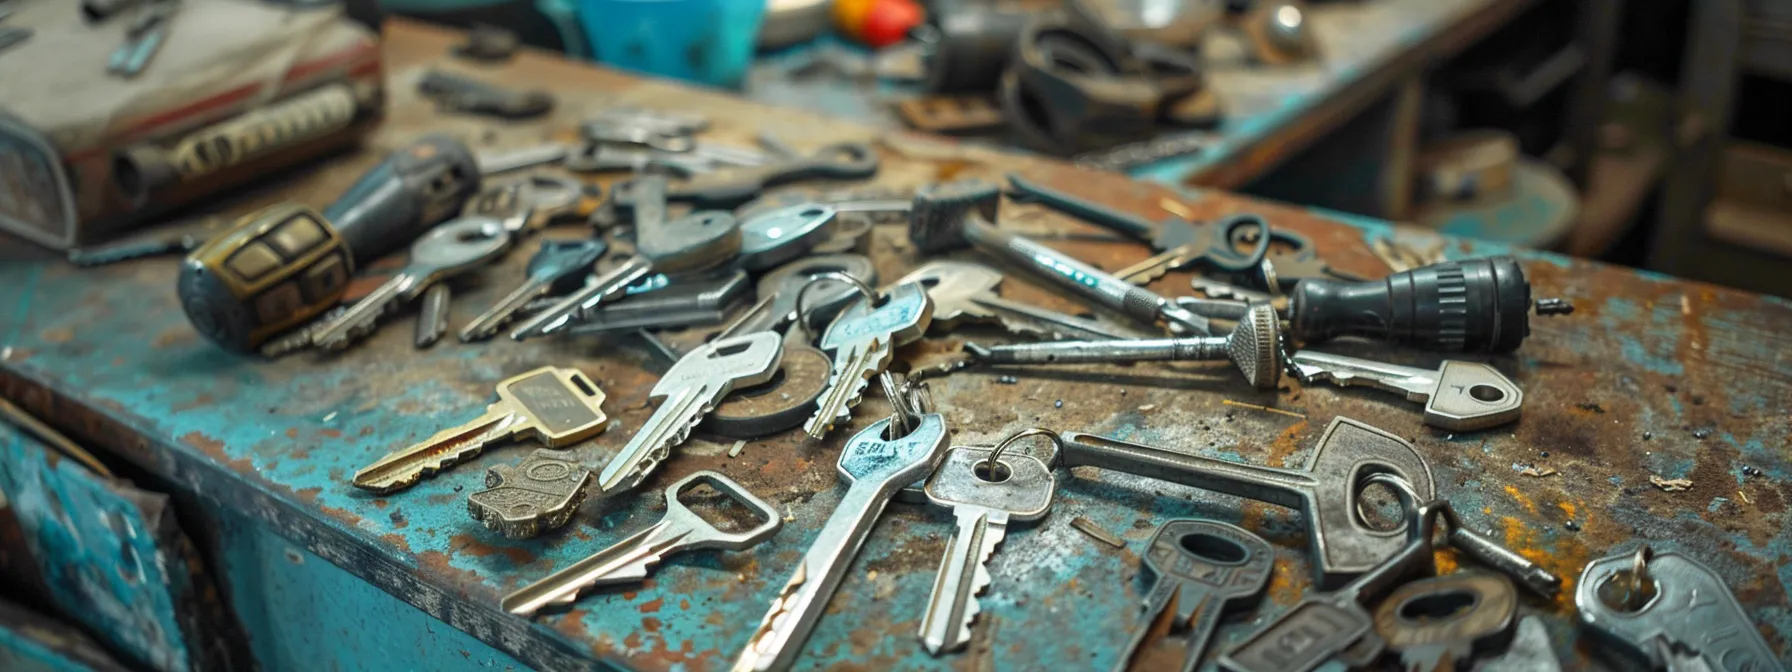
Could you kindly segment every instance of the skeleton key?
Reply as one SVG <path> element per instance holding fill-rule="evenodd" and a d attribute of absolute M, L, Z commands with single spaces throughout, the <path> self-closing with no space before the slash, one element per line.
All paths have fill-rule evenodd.
<path fill-rule="evenodd" d="M 405 489 L 426 477 L 478 455 L 488 444 L 515 438 L 534 438 L 549 448 L 563 447 L 598 434 L 607 426 L 608 418 L 600 407 L 606 396 L 587 376 L 574 368 L 544 367 L 501 381 L 496 389 L 499 400 L 487 407 L 485 414 L 469 423 L 436 433 L 426 440 L 386 456 L 358 472 L 353 479 L 357 487 L 383 494 Z"/>
<path fill-rule="evenodd" d="M 1357 506 L 1366 477 L 1392 472 L 1411 484 L 1420 499 L 1433 496 L 1434 488 L 1430 467 L 1408 441 L 1356 420 L 1338 417 L 1327 428 L 1304 469 L 1278 469 L 1193 455 L 1183 452 L 1074 432 L 1064 432 L 1059 461 L 1064 467 L 1095 466 L 1298 509 L 1304 514 L 1316 585 L 1332 587 L 1373 568 L 1383 559 L 1397 552 L 1403 540 L 1399 532 L 1374 529 L 1364 522 Z"/>
<path fill-rule="evenodd" d="M 507 248 L 511 237 L 498 220 L 486 217 L 474 217 L 455 220 L 435 227 L 416 241 L 410 249 L 410 260 L 402 270 L 313 334 L 313 345 L 327 349 L 347 347 L 351 339 L 370 332 L 384 313 L 396 303 L 413 300 L 431 285 L 474 268 L 495 258 Z"/>
<path fill-rule="evenodd" d="M 459 333 L 460 341 L 467 342 L 485 340 L 495 335 L 502 326 L 516 316 L 531 300 L 548 294 L 557 288 L 570 290 L 578 287 L 582 278 L 608 249 L 607 243 L 597 239 L 571 240 L 555 240 L 543 238 L 540 242 L 540 247 L 527 263 L 524 283 L 501 299 L 488 310 L 467 324 Z"/>
<path fill-rule="evenodd" d="M 934 471 L 946 452 L 947 432 L 943 416 L 936 413 L 923 415 L 913 431 L 906 435 L 884 439 L 892 420 L 881 419 L 850 438 L 842 450 L 837 467 L 848 484 L 847 491 L 785 586 L 781 589 L 733 668 L 734 672 L 763 672 L 790 668 L 856 556 L 885 507 L 897 491 Z"/>
<path fill-rule="evenodd" d="M 782 336 L 771 332 L 758 332 L 709 342 L 685 355 L 656 383 L 649 397 L 663 397 L 662 403 L 625 446 L 603 469 L 599 478 L 599 487 L 606 497 L 635 487 L 669 455 L 671 449 L 685 441 L 694 427 L 733 389 L 765 383 L 776 373 L 782 354 Z"/>
<path fill-rule="evenodd" d="M 1575 603 L 1581 623 L 1601 636 L 1600 641 L 1631 661 L 1630 669 L 1742 672 L 1784 669 L 1771 647 L 1762 639 L 1753 621 L 1726 586 L 1724 578 L 1697 560 L 1676 552 L 1655 554 L 1645 545 L 1633 553 L 1616 554 L 1587 564 L 1576 588 Z"/>
<path fill-rule="evenodd" d="M 850 420 L 852 407 L 858 403 L 870 378 L 885 369 L 893 357 L 894 349 L 918 339 L 930 324 L 933 306 L 925 291 L 918 284 L 903 284 L 892 289 L 882 305 L 873 306 L 867 297 L 852 304 L 838 316 L 823 335 L 820 345 L 822 349 L 833 353 L 834 361 L 827 391 L 823 396 L 816 412 L 804 426 L 810 438 L 820 439 L 837 424 Z"/>
<path fill-rule="evenodd" d="M 1399 655 L 1404 672 L 1451 672 L 1467 668 L 1472 659 L 1504 650 L 1512 641 L 1517 627 L 1518 594 L 1511 581 L 1500 574 L 1472 570 L 1407 583 L 1397 588 L 1382 601 L 1373 614 L 1375 628 L 1389 650 Z"/>
<path fill-rule="evenodd" d="M 1445 360 L 1436 371 L 1383 363 L 1365 359 L 1307 351 L 1293 353 L 1290 363 L 1303 382 L 1326 379 L 1344 387 L 1361 384 L 1404 394 L 1409 400 L 1425 402 L 1424 423 L 1453 431 L 1469 431 L 1488 428 L 1517 420 L 1522 410 L 1523 394 L 1512 381 L 1491 366 L 1475 362 Z"/>
<path fill-rule="evenodd" d="M 1003 279 L 1002 274 L 986 266 L 960 261 L 935 261 L 924 265 L 900 279 L 897 284 L 918 283 L 927 288 L 928 297 L 934 302 L 934 326 L 949 327 L 964 321 L 986 322 L 995 321 L 1007 331 L 1016 335 L 1057 339 L 1121 340 L 1139 337 L 1124 330 L 1089 320 L 1001 298 L 994 291 Z"/>
<path fill-rule="evenodd" d="M 991 450 L 954 446 L 926 484 L 926 496 L 933 504 L 952 509 L 957 524 L 941 562 L 919 633 L 926 651 L 935 656 L 961 648 L 970 641 L 972 622 L 980 612 L 978 597 L 992 582 L 986 563 L 1004 539 L 1009 522 L 1033 522 L 1047 516 L 1056 484 L 1049 466 L 1028 455 L 1009 453 L 990 463 Z"/>
<path fill-rule="evenodd" d="M 504 597 L 500 603 L 501 608 L 512 614 L 530 616 L 545 608 L 571 606 L 582 591 L 598 586 L 643 581 L 651 568 L 666 556 L 682 552 L 713 549 L 735 551 L 746 550 L 773 536 L 782 526 L 782 517 L 772 505 L 756 497 L 740 484 L 715 471 L 698 471 L 669 486 L 665 492 L 666 512 L 659 522 L 611 546 Z M 699 483 L 705 483 L 754 511 L 763 522 L 751 529 L 736 533 L 723 533 L 677 500 L 681 492 Z"/>
<path fill-rule="evenodd" d="M 594 476 L 591 472 L 575 461 L 566 459 L 557 451 L 541 449 L 532 452 L 523 462 L 514 466 L 502 464 L 488 468 L 484 489 L 468 496 L 469 513 L 488 528 L 512 539 L 526 539 L 565 525 L 585 500 L 586 491 Z"/>
<path fill-rule="evenodd" d="M 1167 633 L 1178 627 L 1186 628 L 1185 658 L 1181 671 L 1193 672 L 1204 658 L 1213 634 L 1224 616 L 1254 607 L 1262 598 L 1274 566 L 1274 549 L 1262 538 L 1237 526 L 1208 520 L 1180 519 L 1165 522 L 1153 536 L 1142 559 L 1156 578 L 1144 602 L 1144 617 L 1114 668 L 1115 672 L 1130 670 L 1141 646 L 1152 633 Z"/>

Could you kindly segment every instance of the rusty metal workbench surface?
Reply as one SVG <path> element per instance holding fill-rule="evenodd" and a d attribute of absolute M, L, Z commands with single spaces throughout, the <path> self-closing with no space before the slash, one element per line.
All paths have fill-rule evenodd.
<path fill-rule="evenodd" d="M 646 395 L 662 365 L 629 340 L 502 341 L 412 351 L 409 320 L 399 320 L 349 352 L 264 361 L 227 354 L 202 340 L 185 321 L 174 296 L 175 264 L 163 259 L 81 271 L 58 261 L 9 261 L 0 268 L 0 391 L 89 442 L 118 454 L 208 505 L 232 507 L 410 604 L 535 666 L 565 670 L 603 661 L 646 670 L 721 669 L 733 658 L 841 494 L 834 464 L 844 433 L 813 442 L 795 432 L 752 443 L 729 459 L 730 442 L 703 436 L 680 449 L 637 499 L 588 505 L 568 530 L 527 542 L 507 542 L 468 517 L 464 497 L 481 486 L 485 467 L 522 459 L 528 446 L 504 446 L 403 493 L 378 498 L 350 487 L 348 476 L 376 457 L 481 412 L 498 380 L 544 364 L 578 366 L 605 387 L 613 426 L 571 453 L 597 467 L 620 448 L 651 412 Z M 1255 393 L 1223 368 L 1193 364 L 1016 372 L 1018 383 L 967 371 L 931 382 L 958 444 L 986 444 L 1028 425 L 1101 433 L 1255 463 L 1300 465 L 1329 420 L 1347 414 L 1414 440 L 1465 519 L 1572 581 L 1586 561 L 1645 542 L 1694 555 L 1724 575 L 1776 650 L 1785 651 L 1792 633 L 1789 427 L 1792 396 L 1792 305 L 1782 301 L 1550 255 L 1521 253 L 1540 296 L 1565 296 L 1579 307 L 1571 317 L 1534 320 L 1532 337 L 1517 354 L 1490 360 L 1524 388 L 1529 408 L 1517 425 L 1455 436 L 1423 427 L 1415 406 L 1384 393 L 1291 384 L 1278 393 Z M 1058 503 L 1045 522 L 1012 531 L 991 565 L 994 583 L 969 652 L 935 660 L 923 653 L 914 632 L 950 528 L 949 515 L 896 503 L 879 524 L 798 663 L 802 669 L 1088 669 L 1109 667 L 1135 621 L 1146 584 L 1137 555 L 1154 528 L 1168 518 L 1194 516 L 1241 523 L 1277 545 L 1278 566 L 1263 608 L 1219 633 L 1221 647 L 1295 602 L 1308 582 L 1302 529 L 1293 511 L 1121 475 L 1080 471 L 1063 479 Z M 877 134 L 855 125 L 529 55 L 484 76 L 559 91 L 562 104 L 550 123 L 502 126 L 487 140 L 520 144 L 566 127 L 595 106 L 626 104 L 695 110 L 713 118 L 717 135 L 745 142 L 763 120 L 802 121 L 801 147 L 854 138 L 880 141 L 886 158 L 879 185 L 905 189 L 942 178 L 1020 172 L 1155 217 L 1162 197 L 1182 199 L 1199 217 L 1248 208 L 1315 239 L 1335 265 L 1360 273 L 1382 273 L 1364 238 L 1393 235 L 1385 226 L 1218 193 L 1180 193 L 1038 161 Z M 498 597 L 648 525 L 661 505 L 652 490 L 703 467 L 724 471 L 789 515 L 784 531 L 752 552 L 674 557 L 643 585 L 588 595 L 572 612 L 531 623 L 499 612 Z M 388 37 L 393 108 L 372 149 L 390 148 L 429 129 L 484 136 L 481 121 L 437 116 L 412 93 L 423 66 L 445 54 L 449 35 L 400 25 Z M 1143 249 L 1055 215 L 1015 206 L 1003 222 L 1108 268 L 1144 257 Z M 382 153 L 368 150 L 294 177 L 281 189 L 247 198 L 243 208 L 282 197 L 323 204 Z M 1588 658 L 1566 599 L 1526 607 L 1544 615 L 1558 655 L 1580 668 Z M 509 289 L 527 255 L 515 254 L 456 299 L 455 325 Z M 885 280 L 918 262 L 899 227 L 881 227 L 872 251 Z M 1014 274 L 1003 289 L 1009 297 L 1070 310 L 1074 305 Z M 903 349 L 898 360 L 926 363 L 957 349 L 958 337 L 945 335 Z M 1124 550 L 1096 544 L 1069 525 L 1079 515 L 1124 538 Z M 1422 366 L 1438 360 L 1424 354 L 1363 346 L 1352 351 Z M 1650 486 L 1650 475 L 1693 480 L 1691 491 L 1669 493 Z M 855 426 L 888 412 L 881 400 L 868 398 Z M 1448 254 L 1462 258 L 1501 250 L 1454 242 Z M 1181 294 L 1188 276 L 1170 275 L 1157 288 Z M 1300 417 L 1227 405 L 1226 400 L 1277 407 Z M 1544 479 L 1519 474 L 1530 463 L 1558 471 Z"/>

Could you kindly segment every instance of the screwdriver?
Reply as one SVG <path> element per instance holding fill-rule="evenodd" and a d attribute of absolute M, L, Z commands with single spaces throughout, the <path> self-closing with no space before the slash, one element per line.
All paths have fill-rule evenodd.
<path fill-rule="evenodd" d="M 187 255 L 179 275 L 178 294 L 188 318 L 201 334 L 226 349 L 249 354 L 275 334 L 303 323 L 339 302 L 355 269 L 411 241 L 460 210 L 464 201 L 479 188 L 480 174 L 472 151 L 456 139 L 433 133 L 400 148 L 362 176 L 322 213 L 298 203 L 280 203 L 244 217 Z"/>
<path fill-rule="evenodd" d="M 1438 263 L 1392 274 L 1380 280 L 1352 282 L 1311 278 L 1301 280 L 1291 292 L 1283 317 L 1290 323 L 1286 335 L 1309 345 L 1345 335 L 1380 340 L 1433 351 L 1501 353 L 1515 351 L 1529 334 L 1529 313 L 1548 316 L 1572 313 L 1573 305 L 1564 299 L 1548 298 L 1531 301 L 1531 288 L 1517 260 L 1509 255 Z M 1245 302 L 1186 298 L 1177 303 L 1189 311 L 1216 319 L 1237 319 L 1244 311 Z"/>

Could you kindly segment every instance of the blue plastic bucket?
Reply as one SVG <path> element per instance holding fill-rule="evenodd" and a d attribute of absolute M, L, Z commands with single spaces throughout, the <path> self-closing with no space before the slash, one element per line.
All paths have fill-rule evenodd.
<path fill-rule="evenodd" d="M 765 0 L 579 0 L 579 18 L 597 60 L 618 68 L 723 87 L 737 88 L 743 83 L 765 7 Z"/>

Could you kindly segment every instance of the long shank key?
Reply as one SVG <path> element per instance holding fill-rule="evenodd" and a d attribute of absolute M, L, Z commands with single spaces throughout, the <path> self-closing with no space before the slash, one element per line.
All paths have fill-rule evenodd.
<path fill-rule="evenodd" d="M 1424 402 L 1424 423 L 1452 431 L 1471 431 L 1496 426 L 1517 420 L 1522 410 L 1523 393 L 1511 380 L 1489 365 L 1476 362 L 1445 360 L 1436 371 L 1403 366 L 1352 357 L 1300 350 L 1292 355 L 1290 363 L 1303 382 L 1328 380 L 1342 386 L 1365 385 L 1402 394 L 1412 401 Z"/>
<path fill-rule="evenodd" d="M 511 237 L 499 221 L 488 217 L 467 217 L 447 222 L 431 229 L 411 245 L 409 259 L 405 267 L 334 319 L 313 332 L 312 343 L 319 348 L 334 349 L 346 347 L 352 339 L 370 332 L 379 320 L 392 306 L 415 299 L 433 284 L 470 270 L 496 258 L 508 247 Z"/>
<path fill-rule="evenodd" d="M 842 311 L 824 333 L 820 343 L 821 349 L 832 352 L 833 360 L 829 383 L 820 401 L 816 412 L 803 427 L 811 438 L 821 438 L 836 425 L 851 419 L 851 409 L 861 400 L 869 379 L 885 369 L 893 358 L 894 349 L 919 339 L 931 322 L 932 303 L 924 289 L 918 284 L 904 284 L 892 289 L 879 306 L 868 297 L 862 297 Z"/>
<path fill-rule="evenodd" d="M 962 261 L 941 260 L 927 263 L 900 279 L 897 284 L 918 283 L 925 287 L 935 305 L 933 327 L 950 327 L 962 322 L 997 322 L 1007 331 L 1016 335 L 1057 339 L 1079 338 L 1097 340 L 1133 339 L 1133 334 L 1093 321 L 1002 298 L 994 290 L 1004 279 L 1002 274 L 986 266 Z"/>
<path fill-rule="evenodd" d="M 1051 468 L 1032 456 L 1008 453 L 991 462 L 991 449 L 954 446 L 926 484 L 926 496 L 933 504 L 953 510 L 955 528 L 939 567 L 919 632 L 925 650 L 936 656 L 962 647 L 970 642 L 972 622 L 980 612 L 978 597 L 992 582 L 986 563 L 1005 538 L 1009 523 L 1034 522 L 1047 516 L 1056 485 Z"/>
<path fill-rule="evenodd" d="M 524 309 L 530 301 L 548 294 L 568 280 L 577 280 L 592 270 L 594 265 L 608 248 L 603 241 L 595 239 L 569 240 L 544 239 L 540 240 L 540 249 L 529 259 L 525 271 L 526 278 L 523 283 L 465 326 L 458 334 L 462 342 L 482 341 L 495 335 L 501 327 Z"/>

